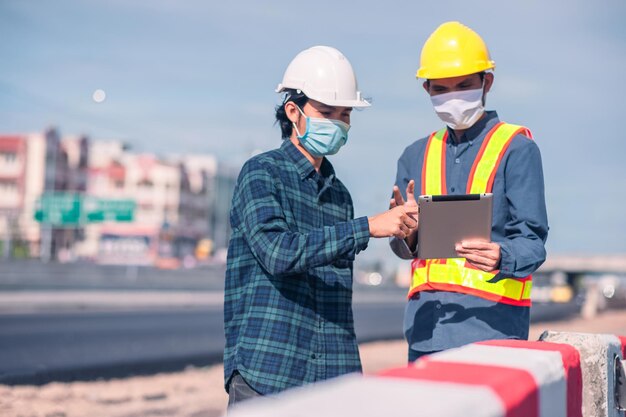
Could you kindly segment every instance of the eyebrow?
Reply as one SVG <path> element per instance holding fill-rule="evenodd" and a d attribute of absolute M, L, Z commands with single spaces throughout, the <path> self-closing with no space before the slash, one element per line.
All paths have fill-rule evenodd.
<path fill-rule="evenodd" d="M 456 87 L 460 86 L 464 84 L 469 84 L 467 83 L 471 84 L 473 81 L 472 79 L 468 78 L 463 80 L 457 84 L 456 83 Z"/>
<path fill-rule="evenodd" d="M 435 88 L 444 89 L 461 87 L 463 85 L 468 85 L 466 84 L 473 82 L 471 81 L 473 80 L 468 78 L 463 80 L 451 87 L 450 87 L 443 85 L 433 84 L 432 87 Z"/>

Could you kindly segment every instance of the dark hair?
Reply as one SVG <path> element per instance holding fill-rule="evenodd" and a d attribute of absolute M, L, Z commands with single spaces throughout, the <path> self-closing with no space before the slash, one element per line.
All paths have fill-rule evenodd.
<path fill-rule="evenodd" d="M 285 104 L 290 101 L 294 102 L 298 107 L 302 108 L 308 101 L 308 97 L 299 90 L 291 89 L 286 89 L 284 98 L 282 104 L 276 106 L 275 111 L 275 123 L 280 125 L 282 138 L 287 140 L 291 136 L 293 127 L 292 123 L 288 118 L 285 111 Z"/>

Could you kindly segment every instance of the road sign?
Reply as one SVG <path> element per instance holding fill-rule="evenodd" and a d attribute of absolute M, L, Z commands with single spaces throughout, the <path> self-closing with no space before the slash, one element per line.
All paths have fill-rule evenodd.
<path fill-rule="evenodd" d="M 43 194 L 37 202 L 35 209 L 34 217 L 38 222 L 54 225 L 67 226 L 106 221 L 127 222 L 133 221 L 136 204 L 134 200 L 130 199 L 102 199 L 90 196 L 83 196 L 79 194 L 69 193 L 54 192 Z"/>
<path fill-rule="evenodd" d="M 106 221 L 129 222 L 133 221 L 135 207 L 136 205 L 134 200 L 126 199 L 116 200 L 100 199 L 93 197 L 85 197 L 83 207 L 86 222 L 99 222 Z"/>
<path fill-rule="evenodd" d="M 80 223 L 81 213 L 81 200 L 80 195 L 71 193 L 45 193 L 36 203 L 34 218 L 38 221 L 43 223 L 59 225 L 74 225 Z"/>

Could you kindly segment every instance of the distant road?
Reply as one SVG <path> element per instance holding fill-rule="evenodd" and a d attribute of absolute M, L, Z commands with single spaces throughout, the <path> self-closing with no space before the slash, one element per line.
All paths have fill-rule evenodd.
<path fill-rule="evenodd" d="M 141 374 L 177 370 L 189 365 L 203 366 L 221 361 L 224 343 L 222 303 L 208 307 L 165 308 L 160 310 L 94 311 L 74 311 L 0 315 L 0 383 L 17 383 L 40 384 L 52 381 L 120 377 L 132 374 Z M 401 324 L 404 302 L 401 292 L 384 296 L 365 295 L 355 307 L 357 332 L 360 342 L 401 337 Z"/>
<path fill-rule="evenodd" d="M 41 312 L 0 314 L 0 384 L 41 384 L 53 381 L 105 378 L 179 370 L 189 365 L 204 366 L 221 361 L 224 343 L 222 302 L 206 306 L 168 307 L 143 309 L 138 307 L 121 311 L 110 309 L 91 311 L 74 308 L 59 312 L 47 311 Z M 354 311 L 356 331 L 359 342 L 402 338 L 402 318 L 405 302 L 403 290 L 377 292 L 362 290 L 355 295 Z M 573 307 L 561 306 L 561 310 L 539 305 L 533 308 L 533 316 L 542 320 L 555 319 L 574 312 Z"/>
<path fill-rule="evenodd" d="M 149 268 L 109 267 L 81 264 L 0 263 L 0 384 L 41 384 L 52 381 L 105 378 L 179 370 L 189 365 L 202 366 L 221 361 L 224 344 L 223 321 L 223 267 L 210 267 L 185 271 L 162 271 Z M 356 331 L 359 342 L 402 338 L 402 322 L 406 290 L 392 286 L 377 288 L 355 285 L 354 310 Z M 531 321 L 558 319 L 575 312 L 579 309 L 574 303 L 558 305 L 535 305 L 531 311 Z"/>
<path fill-rule="evenodd" d="M 187 270 L 163 270 L 150 267 L 134 266 L 113 266 L 97 265 L 89 263 L 76 263 L 68 264 L 50 263 L 46 264 L 36 261 L 14 261 L 4 262 L 0 261 L 0 291 L 23 290 L 77 290 L 81 289 L 102 290 L 222 290 L 224 286 L 224 277 L 225 267 L 221 265 L 205 266 Z"/>
<path fill-rule="evenodd" d="M 219 352 L 223 349 L 223 334 L 220 309 L 210 309 L 179 311 L 91 312 L 79 313 L 8 315 L 0 316 L 0 383 L 33 383 L 38 384 L 54 381 L 119 377 L 135 373 L 148 373 L 180 369 L 187 365 L 204 365 L 218 361 Z"/>

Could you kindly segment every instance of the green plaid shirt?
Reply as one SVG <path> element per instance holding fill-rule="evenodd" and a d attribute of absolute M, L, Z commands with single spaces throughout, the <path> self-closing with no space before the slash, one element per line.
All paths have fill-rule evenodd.
<path fill-rule="evenodd" d="M 352 200 L 347 189 L 335 176 L 332 164 L 324 159 L 319 173 L 288 139 L 279 148 L 253 157 L 242 168 L 233 197 L 230 219 L 233 232 L 229 245 L 226 275 L 224 312 L 226 344 L 224 355 L 225 387 L 235 370 L 257 391 L 267 394 L 361 370 L 361 366 L 354 329 L 352 307 L 352 268 L 355 255 L 366 248 L 369 240 L 369 225 L 366 217 L 354 219 Z"/>

